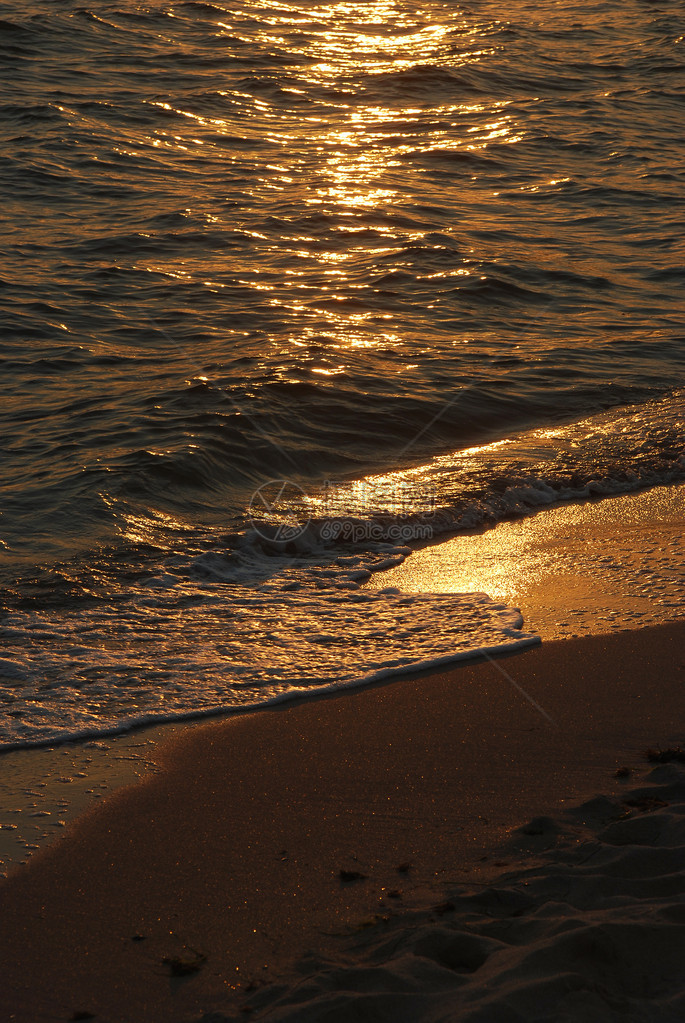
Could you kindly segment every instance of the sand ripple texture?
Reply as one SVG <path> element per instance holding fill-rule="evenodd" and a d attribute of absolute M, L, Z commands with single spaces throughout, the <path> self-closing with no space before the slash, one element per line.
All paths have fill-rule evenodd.
<path fill-rule="evenodd" d="M 652 1023 L 680 1023 L 685 1016 L 683 949 L 685 942 L 685 770 L 678 764 L 663 764 L 652 770 L 643 785 L 627 791 L 619 801 L 598 797 L 558 818 L 535 818 L 513 835 L 508 854 L 526 853 L 536 864 L 477 887 L 464 886 L 435 908 L 381 920 L 361 937 L 350 938 L 335 958 L 309 957 L 292 984 L 271 985 L 247 1000 L 251 1019 L 282 1023 L 450 1023 Z M 246 1016 L 204 1014 L 200 1023 L 231 1023 Z"/>

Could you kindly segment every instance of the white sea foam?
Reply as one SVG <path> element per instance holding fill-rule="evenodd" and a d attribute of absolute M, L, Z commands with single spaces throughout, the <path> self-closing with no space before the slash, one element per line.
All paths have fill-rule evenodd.
<path fill-rule="evenodd" d="M 545 426 L 482 445 L 435 456 L 423 464 L 332 486 L 329 482 L 323 498 L 311 497 L 313 530 L 319 538 L 344 537 L 346 525 L 350 536 L 362 537 L 371 524 L 382 532 L 401 524 L 408 542 L 426 540 L 425 528 L 433 538 L 444 533 L 472 529 L 560 503 L 627 493 L 662 484 L 676 483 L 685 479 L 685 392 L 681 389 L 641 405 L 603 411 L 576 421 Z"/>
<path fill-rule="evenodd" d="M 48 742 L 125 729 L 137 724 L 217 713 L 351 685 L 489 650 L 511 649 L 537 641 L 507 605 L 519 598 L 508 594 L 497 603 L 480 593 L 416 593 L 413 585 L 376 592 L 359 589 L 375 574 L 402 564 L 412 548 L 377 541 L 334 547 L 321 544 L 322 513 L 344 515 L 358 528 L 399 521 L 411 526 L 411 516 L 394 520 L 392 512 L 398 493 L 415 496 L 435 486 L 441 502 L 426 520 L 434 533 L 471 527 L 577 497 L 643 488 L 652 478 L 679 480 L 685 470 L 680 424 L 684 395 L 680 392 L 636 410 L 606 412 L 579 423 L 534 432 L 479 448 L 433 459 L 423 466 L 331 492 L 335 502 L 288 541 L 271 542 L 254 529 L 232 534 L 226 542 L 187 531 L 171 549 L 160 542 L 154 569 L 117 577 L 114 591 L 70 597 L 71 576 L 66 576 L 65 598 L 7 603 L 1 629 L 0 700 L 4 706 L 0 742 L 6 746 Z M 662 593 L 663 564 L 651 567 L 661 575 L 646 576 L 647 562 L 638 566 L 634 589 L 645 586 L 671 601 L 672 588 Z M 488 579 L 463 583 L 457 590 L 490 590 Z M 141 518 L 136 519 L 136 534 L 155 541 L 154 523 L 141 531 Z M 608 451 L 613 475 L 596 472 Z M 661 608 L 662 619 L 675 616 L 678 603 Z M 614 471 L 626 455 L 632 459 L 617 476 Z M 615 625 L 629 624 L 619 609 Z M 479 479 L 485 489 L 477 499 Z M 633 625 L 643 612 L 636 608 Z"/>
<path fill-rule="evenodd" d="M 133 726 L 247 708 L 326 691 L 365 684 L 405 672 L 446 664 L 481 652 L 496 653 L 536 644 L 540 637 L 523 631 L 520 613 L 481 594 L 417 595 L 388 592 L 361 592 L 352 577 L 360 575 L 360 569 L 334 571 L 321 568 L 309 572 L 285 571 L 257 588 L 208 582 L 201 586 L 180 581 L 171 590 L 158 588 L 159 578 L 140 590 L 121 616 L 121 609 L 90 609 L 11 613 L 5 623 L 5 637 L 14 647 L 14 657 L 0 671 L 0 692 L 8 710 L 1 738 L 5 747 L 58 741 L 126 729 Z"/>
<path fill-rule="evenodd" d="M 4 655 L 0 665 L 0 699 L 5 709 L 0 740 L 5 747 L 60 741 L 127 729 L 137 725 L 213 714 L 370 682 L 399 673 L 458 660 L 484 650 L 512 650 L 538 641 L 537 635 L 522 631 L 521 616 L 510 606 L 524 595 L 501 587 L 506 558 L 496 542 L 487 557 L 482 552 L 468 557 L 475 537 L 455 538 L 451 546 L 441 545 L 410 556 L 411 548 L 382 544 L 344 552 L 318 550 L 311 536 L 298 537 L 300 550 L 291 555 L 246 533 L 232 550 L 213 547 L 200 553 L 171 554 L 158 563 L 159 570 L 117 592 L 116 599 L 31 603 L 6 608 L 0 632 Z M 610 595 L 583 613 L 584 631 L 599 631 L 673 619 L 685 605 L 680 557 L 682 537 L 672 532 L 668 549 L 661 551 L 661 533 L 645 528 L 669 497 L 669 515 L 676 515 L 681 488 L 661 488 L 655 509 L 649 492 L 637 502 L 645 507 L 638 548 L 633 535 L 568 551 L 558 537 L 548 558 L 551 573 L 571 570 L 580 556 L 588 579 L 609 579 L 614 589 L 622 579 L 632 598 L 610 606 Z M 457 587 L 433 576 L 412 580 L 411 567 L 436 566 L 441 551 L 465 577 Z M 558 610 L 567 633 L 582 631 L 577 607 L 566 602 Z M 615 504 L 611 501 L 592 506 L 601 519 Z M 528 575 L 534 579 L 541 571 L 537 554 Z M 615 512 L 620 530 L 624 528 L 620 501 Z M 466 572 L 475 556 L 480 575 Z M 547 621 L 537 614 L 535 628 Z"/>

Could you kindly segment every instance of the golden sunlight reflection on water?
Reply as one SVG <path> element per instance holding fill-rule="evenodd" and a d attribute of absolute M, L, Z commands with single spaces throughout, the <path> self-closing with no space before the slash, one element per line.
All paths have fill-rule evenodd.
<path fill-rule="evenodd" d="M 522 609 L 526 628 L 540 633 L 547 640 L 667 622 L 685 610 L 685 585 L 680 568 L 684 554 L 685 485 L 664 487 L 580 504 L 561 505 L 469 535 L 459 535 L 416 552 L 399 567 L 374 575 L 367 585 L 370 590 L 393 586 L 407 593 L 451 593 L 480 592 Z"/>
<path fill-rule="evenodd" d="M 237 284 L 261 295 L 288 327 L 279 340 L 284 361 L 308 366 L 310 340 L 331 350 L 332 364 L 315 368 L 323 376 L 345 372 L 348 366 L 340 361 L 341 350 L 392 347 L 419 339 L 373 278 L 402 271 L 405 246 L 425 240 L 426 229 L 411 226 L 412 207 L 425 191 L 419 157 L 483 150 L 491 144 L 515 143 L 521 137 L 506 101 L 463 95 L 463 102 L 454 102 L 454 94 L 439 103 L 439 87 L 425 94 L 409 83 L 406 92 L 392 93 L 403 73 L 447 69 L 452 73 L 491 56 L 488 28 L 449 6 L 409 7 L 395 0 L 368 3 L 325 3 L 307 7 L 261 2 L 255 35 L 243 40 L 268 54 L 284 48 L 298 61 L 297 80 L 286 74 L 278 97 L 229 87 L 220 93 L 236 112 L 243 106 L 248 116 L 222 118 L 192 111 L 190 102 L 175 110 L 167 101 L 156 102 L 162 111 L 183 115 L 171 133 L 161 124 L 150 143 L 182 151 L 204 145 L 209 154 L 219 146 L 227 173 L 243 174 L 251 143 L 262 173 L 244 184 L 256 203 L 277 203 L 283 211 L 280 237 L 255 232 L 252 226 L 198 203 L 188 212 L 221 229 L 222 224 L 250 237 L 256 250 L 253 262 L 224 248 L 219 257 L 200 251 L 165 261 L 141 259 L 139 266 L 171 276 L 202 276 L 208 290 L 227 287 L 219 278 L 231 273 Z M 477 178 L 470 171 L 445 183 L 445 199 L 456 212 L 469 206 L 467 193 Z M 326 231 L 287 230 L 295 212 L 326 218 Z M 227 35 L 240 39 L 244 24 L 228 10 L 216 26 L 217 42 Z M 431 277 L 469 277 L 475 270 L 463 265 L 434 273 Z M 232 139 L 238 129 L 244 136 L 237 151 L 221 145 L 221 135 Z M 314 108 L 297 105 L 309 94 L 320 97 Z M 274 155 L 266 164 L 258 146 L 269 145 Z M 407 174 L 414 180 L 413 194 L 405 189 Z M 289 268 L 275 274 L 269 263 Z M 388 212 L 399 214 L 395 220 L 383 222 Z M 409 360 L 395 374 L 416 365 Z"/>

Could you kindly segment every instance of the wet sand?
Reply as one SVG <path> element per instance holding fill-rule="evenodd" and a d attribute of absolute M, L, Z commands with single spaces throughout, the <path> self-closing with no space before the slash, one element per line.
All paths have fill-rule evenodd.
<path fill-rule="evenodd" d="M 407 593 L 450 593 L 484 591 L 493 599 L 521 608 L 525 629 L 540 634 L 542 641 L 615 632 L 664 623 L 685 615 L 685 484 L 666 486 L 590 501 L 554 506 L 515 520 L 501 522 L 492 528 L 439 541 L 412 554 L 402 565 L 372 577 L 367 586 L 372 589 L 394 586 Z"/>

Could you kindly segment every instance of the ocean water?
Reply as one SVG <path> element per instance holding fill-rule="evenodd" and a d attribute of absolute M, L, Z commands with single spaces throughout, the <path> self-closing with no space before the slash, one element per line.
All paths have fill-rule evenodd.
<path fill-rule="evenodd" d="M 1 133 L 0 340 L 3 441 L 0 459 L 0 744 L 4 748 L 263 702 L 466 655 L 534 642 L 516 612 L 479 595 L 416 595 L 363 589 L 364 580 L 409 556 L 416 543 L 551 504 L 685 480 L 685 142 L 685 14 L 678 5 L 640 0 L 537 4 L 376 2 L 100 3 L 0 2 Z"/>

